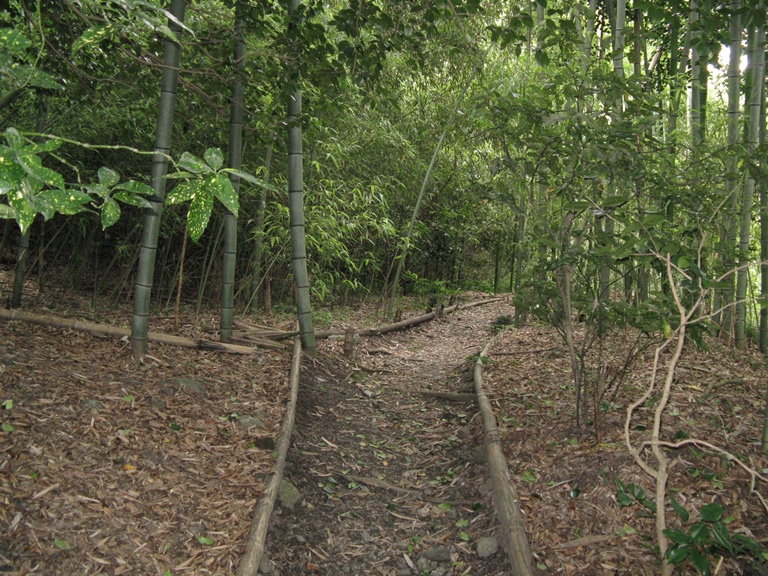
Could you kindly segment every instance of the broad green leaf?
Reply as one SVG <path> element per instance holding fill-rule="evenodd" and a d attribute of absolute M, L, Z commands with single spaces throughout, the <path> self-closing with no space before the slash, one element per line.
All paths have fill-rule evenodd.
<path fill-rule="evenodd" d="M 2 430 L 9 433 L 14 431 L 14 426 L 7 422 L 3 422 L 2 425 Z"/>
<path fill-rule="evenodd" d="M 191 202 L 188 214 L 188 229 L 190 237 L 195 243 L 199 240 L 206 228 L 210 217 L 213 205 L 213 194 L 201 187 L 200 192 L 194 195 Z"/>
<path fill-rule="evenodd" d="M 206 536 L 200 536 L 197 537 L 198 542 L 203 545 L 209 546 L 213 544 L 214 544 L 214 540 Z"/>
<path fill-rule="evenodd" d="M 709 528 L 704 522 L 698 522 L 690 527 L 689 533 L 692 539 L 696 542 L 705 542 L 709 537 Z"/>
<path fill-rule="evenodd" d="M 222 151 L 218 148 L 208 148 L 204 154 L 204 159 L 207 164 L 211 168 L 215 171 L 220 170 L 224 163 L 224 159 Z"/>
<path fill-rule="evenodd" d="M 469 525 L 469 521 L 466 519 L 460 519 L 455 522 L 455 526 L 458 527 L 465 527 Z"/>
<path fill-rule="evenodd" d="M 682 546 L 678 547 L 671 547 L 668 549 L 667 558 L 668 562 L 672 564 L 679 563 L 686 559 L 690 550 L 687 546 Z"/>
<path fill-rule="evenodd" d="M 630 492 L 635 499 L 639 501 L 645 500 L 647 497 L 645 492 L 643 488 L 633 483 L 628 486 Z"/>
<path fill-rule="evenodd" d="M 228 177 L 223 174 L 218 174 L 211 180 L 211 187 L 214 194 L 231 213 L 236 216 L 238 215 L 239 207 L 238 195 Z"/>
<path fill-rule="evenodd" d="M 688 511 L 679 503 L 673 498 L 671 500 L 672 507 L 684 523 L 688 521 L 689 517 Z"/>
<path fill-rule="evenodd" d="M 185 202 L 191 200 L 202 188 L 202 182 L 198 180 L 185 182 L 178 185 L 166 196 L 165 203 L 168 206 Z"/>
<path fill-rule="evenodd" d="M 51 75 L 43 71 L 33 67 L 23 67 L 24 82 L 38 88 L 53 90 L 62 90 L 63 86 Z M 17 76 L 22 76 L 19 73 L 19 68 L 16 68 Z"/>
<path fill-rule="evenodd" d="M 460 532 L 460 537 L 463 541 L 467 542 L 470 538 L 467 532 L 463 531 Z"/>
<path fill-rule="evenodd" d="M 709 522 L 715 522 L 721 519 L 723 514 L 723 509 L 721 505 L 717 503 L 711 503 L 706 505 L 702 506 L 700 512 L 702 520 Z"/>
<path fill-rule="evenodd" d="M 84 47 L 94 44 L 97 44 L 106 38 L 110 37 L 115 28 L 110 25 L 106 26 L 96 25 L 88 29 L 75 40 L 72 46 L 71 55 L 73 56 Z"/>
<path fill-rule="evenodd" d="M 36 201 L 38 209 L 46 219 L 52 218 L 55 213 L 60 213 L 66 215 L 73 215 L 82 211 L 85 205 L 92 201 L 92 197 L 80 190 L 74 189 L 61 190 L 55 189 L 48 189 L 40 192 L 36 197 Z"/>
<path fill-rule="evenodd" d="M 200 174 L 206 172 L 211 172 L 211 168 L 202 161 L 202 160 L 188 152 L 184 152 L 178 162 L 177 166 L 181 169 L 194 174 Z"/>
<path fill-rule="evenodd" d="M 691 536 L 682 531 L 677 529 L 668 528 L 663 530 L 668 539 L 677 544 L 685 545 L 686 544 L 690 544 L 693 540 Z"/>
<path fill-rule="evenodd" d="M 101 214 L 102 230 L 108 228 L 114 224 L 119 220 L 121 212 L 119 205 L 113 198 L 106 198 L 101 208 Z"/>
<path fill-rule="evenodd" d="M 12 127 L 8 127 L 4 133 L 6 140 L 11 148 L 12 149 L 18 152 L 23 148 L 24 144 L 24 140 L 16 129 Z"/>
<path fill-rule="evenodd" d="M 688 553 L 688 558 L 699 572 L 703 576 L 711 576 L 710 564 L 708 559 L 702 555 L 699 551 L 693 549 Z"/>
<path fill-rule="evenodd" d="M 733 555 L 733 546 L 730 539 L 730 535 L 728 530 L 724 523 L 718 521 L 713 524 L 712 529 L 712 535 L 715 542 L 721 547 L 727 550 Z"/>
<path fill-rule="evenodd" d="M 14 403 L 12 399 L 10 399 L 5 401 L 1 403 L 2 407 L 6 410 L 10 410 L 13 409 Z"/>
<path fill-rule="evenodd" d="M 144 183 L 133 180 L 118 185 L 114 188 L 135 194 L 146 196 L 150 196 L 154 194 L 154 191 L 152 187 Z"/>
<path fill-rule="evenodd" d="M 27 144 L 24 149 L 24 152 L 27 153 L 37 154 L 54 151 L 60 148 L 61 144 L 61 141 L 52 137 L 44 142 Z"/>
<path fill-rule="evenodd" d="M 9 191 L 7 197 L 10 205 L 14 212 L 22 234 L 26 232 L 27 228 L 31 225 L 34 220 L 37 210 L 35 206 L 31 201 L 28 195 L 21 191 L 25 188 L 29 191 L 29 182 L 24 182 L 22 187 Z"/>
<path fill-rule="evenodd" d="M 20 52 L 25 50 L 31 46 L 31 43 L 24 34 L 14 28 L 9 28 L 0 28 L 0 48 L 14 52 Z"/>
<path fill-rule="evenodd" d="M 55 171 L 44 167 L 40 158 L 33 154 L 28 155 L 23 154 L 17 156 L 17 161 L 24 169 L 29 176 L 53 188 L 64 189 L 65 183 L 62 175 Z"/>
<path fill-rule="evenodd" d="M 9 206 L 4 204 L 0 204 L 0 218 L 8 219 L 15 218 L 15 210 Z"/>
<path fill-rule="evenodd" d="M 147 200 L 141 196 L 140 196 L 123 191 L 117 191 L 113 196 L 114 199 L 127 204 L 138 207 L 143 208 L 151 208 L 152 204 Z"/>
<path fill-rule="evenodd" d="M 447 503 L 443 502 L 445 503 L 440 503 L 438 506 L 439 509 L 443 511 L 447 511 L 452 509 L 452 507 L 450 503 Z"/>
<path fill-rule="evenodd" d="M 111 188 L 118 184 L 120 180 L 119 174 L 115 171 L 107 167 L 101 167 L 98 171 L 98 175 L 99 183 L 109 188 Z"/>

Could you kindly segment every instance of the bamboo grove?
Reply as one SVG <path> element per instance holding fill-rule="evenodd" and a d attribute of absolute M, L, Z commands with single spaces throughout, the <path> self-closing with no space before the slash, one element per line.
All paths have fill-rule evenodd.
<path fill-rule="evenodd" d="M 404 291 L 438 296 L 466 287 L 515 293 L 518 320 L 531 313 L 568 331 L 579 314 L 593 319 L 599 329 L 627 322 L 649 332 L 675 329 L 675 310 L 666 262 L 672 263 L 683 299 L 696 305 L 696 322 L 687 333 L 694 340 L 706 330 L 743 349 L 751 339 L 768 353 L 768 192 L 761 162 L 765 147 L 765 2 L 584 0 L 580 2 L 448 0 L 271 1 L 267 0 L 11 0 L 0 13 L 0 120 L 4 134 L 0 154 L 0 215 L 4 217 L 1 257 L 15 266 L 17 280 L 8 302 L 19 307 L 24 275 L 35 274 L 43 287 L 49 274 L 92 293 L 94 303 L 132 301 L 134 353 L 143 354 L 152 313 L 184 304 L 220 306 L 222 340 L 230 336 L 233 316 L 243 311 L 296 306 L 305 348 L 313 349 L 312 303 L 344 303 L 356 298 L 393 298 Z"/>

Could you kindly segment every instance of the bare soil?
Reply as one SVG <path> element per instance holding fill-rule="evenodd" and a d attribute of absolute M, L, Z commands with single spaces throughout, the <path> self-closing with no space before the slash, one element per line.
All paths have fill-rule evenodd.
<path fill-rule="evenodd" d="M 140 366 L 131 360 L 128 342 L 18 323 L 1 323 L 0 348 L 0 500 L 0 572 L 12 574 L 88 575 L 95 574 L 232 574 L 242 549 L 253 509 L 273 468 L 273 450 L 286 400 L 290 354 L 267 351 L 248 357 L 151 345 L 152 358 Z M 345 359 L 340 341 L 322 341 L 316 358 L 304 360 L 297 421 L 285 476 L 303 496 L 292 508 L 280 503 L 273 514 L 263 569 L 274 574 L 507 575 L 504 550 L 481 559 L 477 544 L 498 531 L 482 451 L 482 433 L 475 403 L 445 395 L 472 391 L 471 366 L 500 315 L 513 312 L 507 301 L 464 310 L 408 331 L 366 339 Z M 632 460 L 623 441 L 625 407 L 646 391 L 652 363 L 650 351 L 635 363 L 606 398 L 601 443 L 596 443 L 592 421 L 576 429 L 569 363 L 558 335 L 544 325 L 504 330 L 485 367 L 487 389 L 500 426 L 513 483 L 521 499 L 531 546 L 541 573 L 576 575 L 657 574 L 652 516 L 640 505 L 619 506 L 616 479 L 654 493 L 651 481 Z M 711 341 L 707 352 L 688 347 L 677 374 L 671 405 L 664 420 L 663 437 L 700 437 L 729 451 L 758 472 L 768 468 L 760 449 L 766 369 L 764 360 L 754 352 L 738 353 Z M 689 446 L 676 451 L 669 484 L 670 493 L 691 512 L 690 527 L 704 503 L 721 503 L 729 520 L 728 528 L 768 545 L 765 511 L 745 471 L 714 452 Z M 125 325 L 131 311 L 92 309 L 78 298 L 30 294 L 25 310 Z M 186 315 L 178 328 L 172 318 L 152 320 L 152 329 L 201 338 L 216 319 L 214 314 L 200 318 Z M 713 574 L 761 574 L 751 559 L 712 550 Z M 331 327 L 371 326 L 372 309 L 322 312 Z M 633 335 L 617 332 L 606 343 L 603 361 L 619 367 Z M 637 440 L 646 432 L 651 409 L 642 408 L 631 432 Z M 291 329 L 270 317 L 251 320 Z M 680 573 L 695 574 L 693 567 L 683 564 Z M 681 524 L 669 510 L 670 525 Z"/>

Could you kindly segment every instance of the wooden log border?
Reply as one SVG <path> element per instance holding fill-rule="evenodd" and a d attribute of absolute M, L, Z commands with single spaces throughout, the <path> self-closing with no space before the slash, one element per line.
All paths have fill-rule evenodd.
<path fill-rule="evenodd" d="M 475 390 L 484 426 L 484 442 L 493 490 L 495 509 L 499 519 L 503 542 L 511 565 L 511 576 L 530 576 L 534 574 L 532 566 L 532 556 L 522 517 L 518 499 L 511 482 L 508 471 L 508 465 L 503 452 L 495 417 L 490 403 L 483 389 L 483 362 L 499 336 L 496 336 L 486 344 L 474 366 L 474 378 Z"/>
<path fill-rule="evenodd" d="M 265 545 L 270 519 L 284 474 L 291 437 L 294 428 L 300 376 L 301 358 L 301 345 L 299 337 L 295 337 L 292 362 L 289 381 L 290 389 L 290 398 L 284 414 L 280 435 L 277 442 L 277 458 L 273 474 L 254 511 L 251 527 L 244 546 L 244 550 L 237 567 L 236 576 L 256 576 L 265 551 Z"/>

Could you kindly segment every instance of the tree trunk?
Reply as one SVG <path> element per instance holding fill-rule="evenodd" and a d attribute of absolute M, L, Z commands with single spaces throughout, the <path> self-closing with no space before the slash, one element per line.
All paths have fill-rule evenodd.
<path fill-rule="evenodd" d="M 152 158 L 151 179 L 154 195 L 149 200 L 152 206 L 145 211 L 145 220 L 134 295 L 134 306 L 131 337 L 131 345 L 133 356 L 138 359 L 146 353 L 148 337 L 150 303 L 161 216 L 164 200 L 175 105 L 177 95 L 178 73 L 180 65 L 180 45 L 170 39 L 166 39 L 164 60 L 156 135 Z M 182 29 L 179 23 L 184 21 L 186 0 L 171 0 L 170 12 L 177 20 L 169 19 L 169 27 L 180 40 Z"/>
<path fill-rule="evenodd" d="M 259 297 L 261 284 L 264 280 L 262 275 L 263 241 L 264 227 L 266 208 L 266 188 L 260 187 L 257 205 L 257 213 L 254 225 L 253 236 L 254 234 L 254 249 L 252 262 L 253 274 L 251 283 L 250 310 L 253 313 L 257 312 L 260 304 L 264 299 Z M 265 181 L 269 182 L 270 178 L 272 155 L 272 144 L 266 146 L 264 165 L 265 167 Z"/>
<path fill-rule="evenodd" d="M 737 175 L 739 157 L 738 153 L 740 118 L 740 86 L 741 78 L 740 69 L 742 30 L 740 13 L 741 0 L 733 0 L 731 4 L 732 15 L 730 25 L 730 56 L 728 72 L 727 142 L 729 151 L 725 179 L 728 200 L 727 207 L 723 212 L 723 229 L 721 233 L 723 272 L 731 272 L 735 267 L 733 252 L 737 242 L 738 222 L 736 216 L 738 203 L 737 199 L 738 183 L 739 179 Z M 719 318 L 720 336 L 731 344 L 733 340 L 734 294 L 734 274 L 725 278 L 728 286 L 718 293 L 716 309 L 721 310 Z"/>
<path fill-rule="evenodd" d="M 752 220 L 751 214 L 755 187 L 755 174 L 750 172 L 744 185 L 740 217 L 739 246 L 739 267 L 737 275 L 735 343 L 737 348 L 746 349 L 747 302 L 746 302 L 748 287 L 750 256 L 749 245 Z M 754 161 L 759 137 L 759 129 L 760 107 L 762 99 L 762 79 L 764 72 L 764 42 L 765 36 L 764 29 L 760 26 L 754 35 L 750 35 L 750 39 L 754 38 L 754 42 L 750 46 L 750 63 L 752 82 L 752 86 L 747 109 L 747 115 L 749 123 L 747 147 L 747 153 Z"/>
<path fill-rule="evenodd" d="M 295 282 L 297 313 L 302 347 L 310 356 L 316 352 L 316 343 L 314 331 L 310 298 L 310 286 L 307 269 L 307 261 L 305 237 L 303 177 L 303 156 L 301 115 L 302 111 L 302 93 L 298 84 L 289 97 L 287 122 L 288 130 L 288 179 L 291 249 L 292 268 Z M 300 0 L 289 0 L 289 16 L 292 17 L 300 4 Z M 289 24 L 289 34 L 293 33 L 296 24 Z"/>
<path fill-rule="evenodd" d="M 243 19 L 245 7 L 244 0 L 237 0 L 235 10 L 235 21 L 234 28 L 235 36 L 234 59 L 235 76 L 232 85 L 232 97 L 230 121 L 229 148 L 229 166 L 237 171 L 241 169 L 244 92 L 245 55 L 246 49 L 243 33 Z M 233 330 L 234 292 L 237 246 L 237 217 L 227 209 L 224 216 L 224 250 L 220 332 L 220 341 L 225 342 L 232 338 Z M 240 177 L 232 173 L 228 176 L 235 192 L 239 194 L 240 182 Z"/>
<path fill-rule="evenodd" d="M 26 265 L 28 258 L 31 226 L 28 227 L 20 237 L 17 252 L 15 273 L 10 302 L 10 308 L 16 308 L 20 307 L 23 293 L 23 289 L 26 276 Z"/>
<path fill-rule="evenodd" d="M 760 282 L 761 286 L 760 297 L 760 332 L 759 337 L 761 354 L 768 355 L 768 305 L 765 304 L 768 297 L 768 183 L 763 176 L 759 181 L 760 201 Z M 763 84 L 761 94 L 759 129 L 759 148 L 764 150 L 766 143 L 766 87 L 765 78 L 763 74 Z"/>

